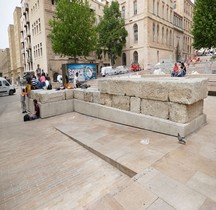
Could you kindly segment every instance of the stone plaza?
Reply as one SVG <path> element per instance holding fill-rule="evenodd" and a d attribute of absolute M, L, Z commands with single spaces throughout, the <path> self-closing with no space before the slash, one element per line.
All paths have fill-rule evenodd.
<path fill-rule="evenodd" d="M 33 112 L 32 101 L 34 97 L 38 100 L 41 108 L 41 119 L 24 123 L 18 100 L 5 106 L 5 111 L 1 113 L 0 130 L 0 209 L 107 209 L 134 210 L 138 209 L 159 210 L 207 210 L 216 208 L 216 155 L 215 132 L 216 116 L 215 107 L 216 99 L 212 96 L 207 96 L 207 79 L 190 80 L 191 86 L 187 87 L 189 79 L 181 79 L 178 85 L 178 79 L 169 85 L 177 92 L 172 95 L 169 91 L 163 92 L 163 86 L 168 84 L 171 79 L 162 79 L 158 81 L 158 89 L 154 88 L 155 92 L 146 88 L 141 94 L 136 87 L 137 94 L 130 95 L 129 91 L 133 89 L 122 88 L 126 79 L 112 79 L 109 85 L 105 85 L 109 79 L 97 81 L 99 86 L 84 90 L 80 89 L 59 91 L 32 91 L 28 104 L 29 109 Z M 162 122 L 179 125 L 182 130 L 182 125 L 190 122 L 202 115 L 204 120 L 191 134 L 185 133 L 186 145 L 179 144 L 175 133 L 157 132 L 134 125 L 127 125 L 128 122 L 143 124 L 146 119 L 157 120 L 152 123 L 153 128 L 160 127 Z M 164 109 L 158 110 L 157 102 L 165 108 L 169 114 L 164 113 Z M 172 114 L 172 104 L 181 113 Z M 186 98 L 181 98 L 180 89 L 185 91 Z M 155 80 L 147 79 L 149 87 Z M 136 85 L 140 78 L 130 81 Z M 114 88 L 117 82 L 120 88 Z M 195 112 L 189 106 L 194 106 Z M 145 117 L 143 121 L 138 116 Z"/>

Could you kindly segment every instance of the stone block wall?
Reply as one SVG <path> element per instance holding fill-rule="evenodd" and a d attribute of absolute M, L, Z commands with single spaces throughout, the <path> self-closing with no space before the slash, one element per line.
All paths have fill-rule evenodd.
<path fill-rule="evenodd" d="M 178 123 L 186 123 L 190 122 L 203 114 L 203 101 L 207 96 L 207 88 L 208 80 L 201 78 L 172 78 L 138 78 L 134 79 L 122 78 L 115 78 L 98 80 L 98 90 L 89 88 L 87 89 L 55 90 L 37 90 L 31 91 L 31 99 L 37 99 L 41 107 L 43 105 L 41 114 L 45 116 L 53 116 L 57 114 L 66 113 L 72 111 L 72 101 L 68 102 L 65 102 L 74 99 L 86 102 L 93 103 L 126 111 L 138 114 L 141 114 L 167 120 Z M 68 104 L 71 108 L 66 108 Z"/>
<path fill-rule="evenodd" d="M 168 120 L 179 123 L 187 123 L 191 121 L 197 117 L 203 114 L 203 101 L 207 96 L 208 92 L 207 88 L 208 80 L 201 78 L 148 78 L 132 79 L 122 78 L 118 79 L 112 78 L 110 79 L 103 79 L 98 81 L 98 86 L 100 93 L 100 104 L 124 110 L 151 116 L 160 118 Z"/>

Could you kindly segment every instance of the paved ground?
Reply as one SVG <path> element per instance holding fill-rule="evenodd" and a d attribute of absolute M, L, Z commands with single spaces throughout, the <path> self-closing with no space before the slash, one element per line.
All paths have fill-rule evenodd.
<path fill-rule="evenodd" d="M 179 145 L 176 138 L 156 133 L 120 125 L 74 113 L 23 123 L 20 106 L 18 102 L 18 96 L 11 97 L 0 97 L 0 209 L 96 209 L 100 210 L 107 209 L 125 209 L 134 210 L 138 209 L 159 210 L 216 210 L 216 204 L 216 113 L 215 109 L 216 97 L 208 97 L 205 101 L 205 112 L 208 117 L 208 124 L 198 131 L 187 137 L 187 145 Z M 141 140 L 149 139 L 149 144 L 141 144 Z M 135 176 L 131 177 L 131 170 Z M 84 144 L 84 148 L 78 144 Z"/>

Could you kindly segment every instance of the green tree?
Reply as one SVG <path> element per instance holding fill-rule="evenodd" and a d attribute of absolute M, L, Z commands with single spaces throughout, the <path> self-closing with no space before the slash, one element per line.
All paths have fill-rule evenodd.
<path fill-rule="evenodd" d="M 125 26 L 124 20 L 122 19 L 120 10 L 119 9 L 119 5 L 117 1 L 112 1 L 110 7 L 106 5 L 104 9 L 104 15 L 101 19 L 100 22 L 97 27 L 98 37 L 97 54 L 100 59 L 102 53 L 106 54 L 107 53 L 111 61 L 111 65 L 113 65 L 118 56 L 120 56 L 123 48 L 126 42 L 126 38 L 128 34 L 124 26 Z"/>
<path fill-rule="evenodd" d="M 193 22 L 192 33 L 194 37 L 194 41 L 193 46 L 197 49 L 199 49 L 203 47 L 208 48 L 212 47 L 216 47 L 216 37 L 215 39 L 216 31 L 216 1 L 214 0 L 196 0 L 195 3 L 194 7 Z"/>
<path fill-rule="evenodd" d="M 52 48 L 55 53 L 62 56 L 66 56 L 73 57 L 76 63 L 77 56 L 86 56 L 95 49 L 96 42 L 97 38 L 95 20 L 95 16 L 94 11 L 90 10 L 89 5 L 87 0 L 83 1 L 77 0 L 58 0 L 57 3 L 56 10 L 54 18 L 49 21 L 51 28 L 50 39 L 51 37 Z"/>

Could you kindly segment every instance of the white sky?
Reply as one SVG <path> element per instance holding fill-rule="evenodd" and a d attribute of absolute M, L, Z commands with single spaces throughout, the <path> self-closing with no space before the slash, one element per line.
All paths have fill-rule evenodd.
<path fill-rule="evenodd" d="M 0 0 L 0 49 L 8 48 L 9 47 L 8 34 L 8 28 L 9 24 L 14 24 L 13 21 L 13 13 L 15 9 L 16 5 L 17 6 L 21 7 L 21 3 L 20 5 L 21 0 Z M 194 0 L 190 0 L 193 2 L 194 2 Z"/>
<path fill-rule="evenodd" d="M 14 24 L 13 21 L 13 13 L 15 9 L 16 5 L 17 6 L 21 7 L 21 3 L 20 5 L 21 0 L 0 0 L 0 49 L 8 48 L 9 46 L 8 36 L 8 32 L 7 32 L 9 24 Z"/>

